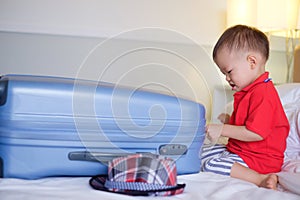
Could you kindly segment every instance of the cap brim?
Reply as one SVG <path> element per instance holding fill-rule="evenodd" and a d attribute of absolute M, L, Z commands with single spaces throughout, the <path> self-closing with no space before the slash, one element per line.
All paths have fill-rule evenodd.
<path fill-rule="evenodd" d="M 173 188 L 170 189 L 154 190 L 141 191 L 135 190 L 110 190 L 110 189 L 105 187 L 105 183 L 107 179 L 107 175 L 99 175 L 92 177 L 89 182 L 90 186 L 94 189 L 103 191 L 121 194 L 124 194 L 134 196 L 166 196 L 178 194 L 182 193 L 185 186 L 185 184 L 178 184 Z"/>

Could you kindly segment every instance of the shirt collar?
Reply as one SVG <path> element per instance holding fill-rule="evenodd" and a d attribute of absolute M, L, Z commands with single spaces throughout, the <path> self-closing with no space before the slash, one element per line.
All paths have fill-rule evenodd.
<path fill-rule="evenodd" d="M 269 77 L 269 72 L 266 72 L 264 73 L 255 80 L 254 82 L 242 89 L 242 91 L 246 92 L 248 91 L 256 85 L 262 83 L 268 82 L 270 80 Z"/>

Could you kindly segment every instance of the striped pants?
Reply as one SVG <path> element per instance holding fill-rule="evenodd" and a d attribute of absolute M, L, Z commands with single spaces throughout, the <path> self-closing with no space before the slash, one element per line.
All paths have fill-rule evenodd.
<path fill-rule="evenodd" d="M 202 160 L 202 167 L 201 171 L 206 172 L 212 172 L 218 174 L 230 176 L 231 169 L 234 163 L 236 162 L 246 167 L 248 167 L 246 163 L 236 154 L 231 153 L 227 151 L 226 146 L 217 144 L 217 145 L 212 146 L 208 146 L 204 145 L 202 152 L 201 158 Z"/>

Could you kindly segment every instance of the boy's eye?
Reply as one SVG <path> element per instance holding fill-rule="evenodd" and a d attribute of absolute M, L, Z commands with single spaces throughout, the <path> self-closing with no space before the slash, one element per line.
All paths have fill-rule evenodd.
<path fill-rule="evenodd" d="M 226 73 L 230 74 L 232 71 L 233 70 L 230 70 Z"/>

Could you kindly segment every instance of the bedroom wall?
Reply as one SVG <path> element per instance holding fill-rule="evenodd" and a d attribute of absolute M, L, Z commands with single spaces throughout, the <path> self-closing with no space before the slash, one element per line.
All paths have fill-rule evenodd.
<path fill-rule="evenodd" d="M 190 0 L 186 1 L 174 0 L 166 0 L 162 1 L 158 0 L 126 0 L 122 1 L 118 0 L 44 0 L 24 0 L 20 1 L 16 0 L 0 0 L 0 20 L 1 30 L 18 31 L 34 33 L 44 33 L 83 36 L 110 37 L 122 32 L 138 28 L 151 27 L 157 27 L 165 29 L 172 29 L 192 38 L 201 44 L 210 44 L 214 42 L 223 29 L 225 21 L 225 15 L 224 8 L 227 1 L 211 0 Z M 209 20 L 206 19 L 209 15 Z"/>
<path fill-rule="evenodd" d="M 160 1 L 134 0 L 119 1 L 89 0 L 0 0 L 0 74 L 15 73 L 75 77 L 119 83 L 136 87 L 144 87 L 194 100 L 203 103 L 207 109 L 207 117 L 210 118 L 211 103 L 213 90 L 216 86 L 224 84 L 224 78 L 220 74 L 211 59 L 211 48 L 225 28 L 225 21 L 226 1 L 214 0 L 191 0 L 187 1 L 173 0 Z M 267 69 L 271 72 L 274 82 L 280 83 L 284 81 L 285 66 L 284 41 L 277 38 L 270 38 L 275 41 Z"/>

